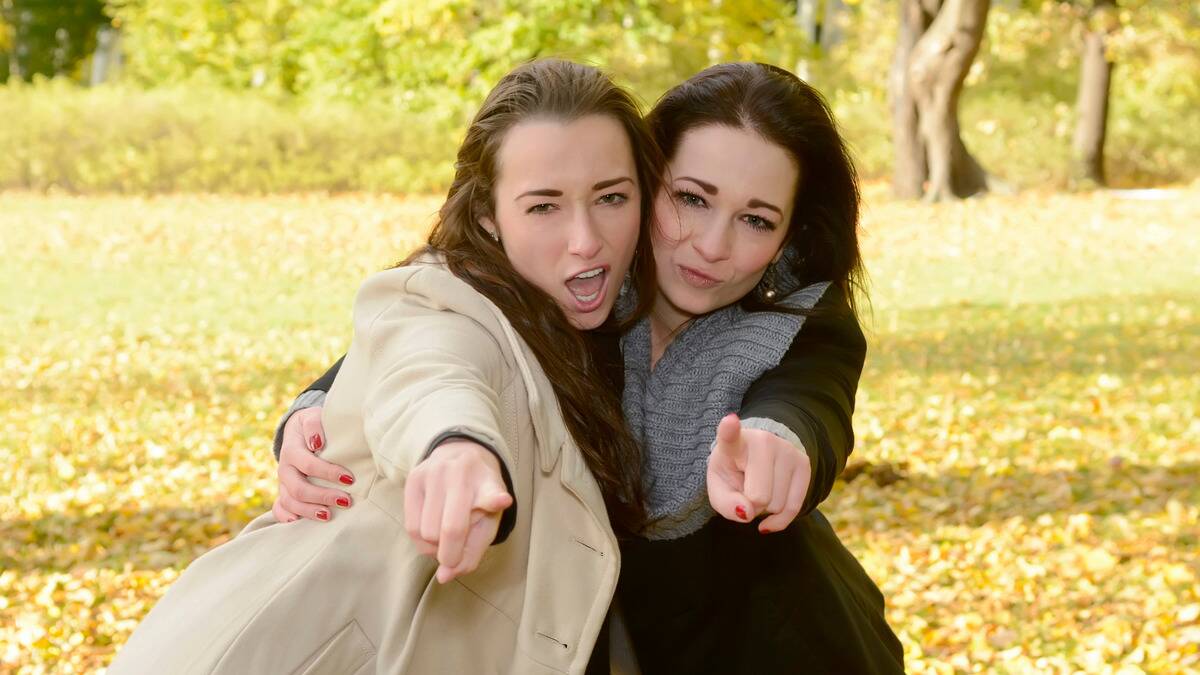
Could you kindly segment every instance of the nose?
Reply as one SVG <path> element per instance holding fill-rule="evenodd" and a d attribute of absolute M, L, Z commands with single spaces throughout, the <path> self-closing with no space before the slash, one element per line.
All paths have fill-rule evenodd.
<path fill-rule="evenodd" d="M 585 259 L 593 258 L 598 254 L 603 246 L 603 242 L 597 231 L 596 225 L 588 209 L 581 209 L 571 223 L 568 247 L 568 252 L 573 255 Z"/>
<path fill-rule="evenodd" d="M 707 223 L 697 226 L 692 233 L 691 242 L 694 249 L 706 262 L 713 263 L 722 261 L 730 257 L 731 247 L 731 236 L 730 228 L 724 226 L 723 222 L 717 219 L 713 219 Z"/>

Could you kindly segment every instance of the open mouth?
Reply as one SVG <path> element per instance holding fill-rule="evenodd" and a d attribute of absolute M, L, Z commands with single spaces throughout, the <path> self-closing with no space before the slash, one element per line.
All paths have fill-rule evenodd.
<path fill-rule="evenodd" d="M 567 280 L 566 285 L 575 300 L 578 309 L 585 312 L 594 310 L 601 304 L 604 298 L 608 272 L 608 267 L 598 267 L 582 272 Z"/>

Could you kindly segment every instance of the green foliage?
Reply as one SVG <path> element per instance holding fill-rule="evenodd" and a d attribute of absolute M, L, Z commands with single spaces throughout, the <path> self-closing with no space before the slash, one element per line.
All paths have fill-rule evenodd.
<path fill-rule="evenodd" d="M 812 80 L 829 98 L 866 177 L 887 177 L 892 160 L 886 82 L 896 31 L 895 0 L 856 0 L 840 16 L 842 41 L 825 53 L 803 43 L 793 15 L 794 3 L 747 0 L 553 0 L 477 2 L 466 0 L 351 0 L 315 3 L 298 0 L 127 0 L 109 7 L 122 31 L 126 78 L 119 88 L 85 91 L 43 86 L 0 89 L 0 109 L 11 122 L 0 134 L 9 152 L 0 158 L 0 186 L 89 190 L 361 190 L 438 191 L 444 187 L 460 133 L 487 91 L 506 70 L 532 57 L 559 55 L 604 66 L 646 102 L 712 62 L 762 59 L 794 70 L 803 56 Z M 988 169 L 1017 186 L 1064 186 L 1069 172 L 1081 39 L 1090 2 L 1031 0 L 994 6 L 987 36 L 963 95 L 961 120 L 966 141 Z M 1108 146 L 1109 176 L 1117 186 L 1192 180 L 1200 170 L 1200 8 L 1166 0 L 1124 0 L 1110 22 L 1109 47 L 1115 62 Z M 0 50 L 10 37 L 0 29 Z"/>
<path fill-rule="evenodd" d="M 198 77 L 236 88 L 261 87 L 300 95 L 357 100 L 384 98 L 409 111 L 465 114 L 474 108 L 499 77 L 516 65 L 539 56 L 562 56 L 606 66 L 642 93 L 657 95 L 685 75 L 716 61 L 753 59 L 793 64 L 799 48 L 788 4 L 738 0 L 711 4 L 656 0 L 544 0 L 479 3 L 466 0 L 350 0 L 334 3 L 276 0 L 252 3 L 217 0 L 127 0 L 113 10 L 128 34 L 128 74 L 144 85 L 186 82 Z"/>
<path fill-rule="evenodd" d="M 0 154 L 0 185 L 36 189 L 60 188 L 83 192 L 166 192 L 173 191 L 278 192 L 320 190 L 434 191 L 449 179 L 451 162 L 446 160 L 457 130 L 420 115 L 398 112 L 380 101 L 355 104 L 315 100 L 302 102 L 257 93 L 233 92 L 208 86 L 168 87 L 145 91 L 120 85 L 81 90 L 62 81 L 0 89 L 0 144 L 9 150 Z"/>
<path fill-rule="evenodd" d="M 96 30 L 110 21 L 104 12 L 104 0 L 0 0 L 0 82 L 6 82 L 11 76 L 28 81 L 36 76 L 75 75 L 80 64 L 94 47 Z"/>

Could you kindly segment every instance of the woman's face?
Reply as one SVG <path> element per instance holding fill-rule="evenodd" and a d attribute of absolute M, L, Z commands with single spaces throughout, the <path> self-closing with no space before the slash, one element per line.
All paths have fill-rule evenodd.
<path fill-rule="evenodd" d="M 752 131 L 715 124 L 686 131 L 669 163 L 668 181 L 656 197 L 653 242 L 659 292 L 655 313 L 681 321 L 738 302 L 758 284 L 768 265 L 779 257 L 789 227 L 800 168 L 788 152 Z"/>
<path fill-rule="evenodd" d="M 636 248 L 640 221 L 640 196 L 636 166 L 629 138 L 620 123 L 607 115 L 590 115 L 568 122 L 553 119 L 531 120 L 512 127 L 507 133 L 497 155 L 497 178 L 494 190 L 494 220 L 485 219 L 480 224 L 490 232 L 497 233 L 513 267 L 523 277 L 555 299 L 575 327 L 586 330 L 599 326 L 609 315 Z"/>

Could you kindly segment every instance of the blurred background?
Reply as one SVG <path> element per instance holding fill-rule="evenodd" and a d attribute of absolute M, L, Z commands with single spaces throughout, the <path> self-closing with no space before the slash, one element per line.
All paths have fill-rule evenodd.
<path fill-rule="evenodd" d="M 421 241 L 448 181 L 461 131 L 488 90 L 509 68 L 532 57 L 563 56 L 602 65 L 650 106 L 663 91 L 713 62 L 758 59 L 791 69 L 825 92 L 866 180 L 863 243 L 871 284 L 866 326 L 870 348 L 854 418 L 858 441 L 849 466 L 823 510 L 883 590 L 911 673 L 1182 673 L 1200 670 L 1200 53 L 1200 3 L 1184 0 L 429 0 L 0 0 L 0 463 L 8 467 L 0 496 L 0 673 L 99 671 L 187 563 L 269 507 L 276 493 L 270 434 L 289 400 L 347 348 L 353 293 L 366 275 L 400 258 Z"/>

